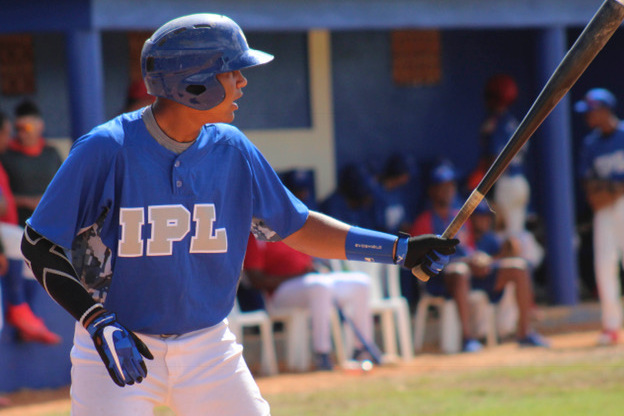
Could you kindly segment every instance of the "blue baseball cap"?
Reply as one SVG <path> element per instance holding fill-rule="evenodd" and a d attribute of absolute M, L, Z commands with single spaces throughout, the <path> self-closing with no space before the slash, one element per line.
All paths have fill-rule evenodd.
<path fill-rule="evenodd" d="M 431 184 L 438 184 L 446 182 L 453 181 L 456 179 L 456 175 L 455 171 L 451 165 L 447 164 L 441 164 L 433 169 L 430 180 Z"/>
<path fill-rule="evenodd" d="M 583 113 L 600 108 L 605 108 L 614 109 L 616 105 L 616 97 L 609 91 L 602 88 L 596 88 L 588 91 L 583 99 L 575 103 L 574 110 L 579 113 Z"/>

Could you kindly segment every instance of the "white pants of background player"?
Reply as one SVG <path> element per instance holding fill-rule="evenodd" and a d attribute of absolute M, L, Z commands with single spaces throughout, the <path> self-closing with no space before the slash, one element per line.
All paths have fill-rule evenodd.
<path fill-rule="evenodd" d="M 505 230 L 508 236 L 517 235 L 525 230 L 526 219 L 530 193 L 530 187 L 526 177 L 520 174 L 514 175 L 502 175 L 496 184 L 494 192 L 494 201 L 505 222 Z"/>
<path fill-rule="evenodd" d="M 212 415 L 229 416 L 249 415 L 257 416 L 270 414 L 269 405 L 263 398 L 242 356 L 242 347 L 224 321 L 212 327 L 175 337 L 164 338 L 159 336 L 137 334 L 146 344 L 154 356 L 154 360 L 146 360 L 149 375 L 140 383 L 121 388 L 113 382 L 95 349 L 88 333 L 77 323 L 75 332 L 74 343 L 71 353 L 72 368 L 71 372 L 72 382 L 71 390 L 72 416 L 153 416 L 155 406 L 167 405 L 178 416 Z"/>
<path fill-rule="evenodd" d="M 24 229 L 21 227 L 16 225 L 0 222 L 0 236 L 4 249 L 4 253 L 8 260 L 24 260 L 23 256 L 21 252 L 21 241 Z M 3 317 L 2 291 L 0 286 L 0 331 L 2 330 L 4 322 Z M 24 262 L 22 273 L 25 278 L 36 279 Z"/>
<path fill-rule="evenodd" d="M 368 340 L 373 340 L 373 324 L 369 304 L 369 296 L 370 281 L 368 275 L 358 272 L 330 272 L 326 273 L 312 273 L 288 280 L 281 284 L 273 295 L 266 299 L 269 314 L 272 308 L 307 307 L 310 311 L 312 326 L 312 341 L 314 353 L 329 353 L 332 347 L 331 334 L 331 314 L 334 307 L 334 300 L 338 301 L 344 311 L 351 319 L 364 338 Z M 355 338 L 354 343 L 356 348 L 362 348 L 361 343 Z"/>
<path fill-rule="evenodd" d="M 0 235 L 4 249 L 4 253 L 8 260 L 19 260 L 23 262 L 24 258 L 21 252 L 21 242 L 24 230 L 23 227 L 16 225 L 0 222 Z M 35 278 L 29 267 L 27 267 L 25 261 L 22 270 L 22 274 L 24 278 L 35 280 Z"/>
<path fill-rule="evenodd" d="M 622 308 L 619 269 L 620 262 L 624 262 L 624 197 L 620 197 L 613 205 L 601 209 L 594 214 L 593 223 L 593 243 L 594 267 L 599 298 L 601 303 L 602 323 L 604 330 L 618 330 L 622 325 Z"/>

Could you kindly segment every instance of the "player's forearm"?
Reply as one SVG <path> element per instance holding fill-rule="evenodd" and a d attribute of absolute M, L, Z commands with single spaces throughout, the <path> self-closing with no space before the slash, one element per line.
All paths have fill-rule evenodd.
<path fill-rule="evenodd" d="M 372 230 L 355 227 L 318 212 L 311 211 L 307 220 L 303 227 L 291 236 L 283 240 L 286 244 L 295 249 L 317 258 L 360 260 L 388 263 L 395 263 L 395 250 L 398 239 L 393 235 Z M 408 246 L 404 245 L 403 247 L 406 251 Z M 404 243 L 408 240 L 404 238 Z"/>
<path fill-rule="evenodd" d="M 95 302 L 80 282 L 72 265 L 62 249 L 26 225 L 21 247 L 24 256 L 37 279 L 51 297 L 77 320 L 83 323 L 91 318 L 103 308 Z"/>
<path fill-rule="evenodd" d="M 310 211 L 307 221 L 302 228 L 283 240 L 290 247 L 314 257 L 321 258 L 325 258 L 346 259 L 345 248 L 345 239 L 351 226 L 326 215 L 315 211 Z"/>

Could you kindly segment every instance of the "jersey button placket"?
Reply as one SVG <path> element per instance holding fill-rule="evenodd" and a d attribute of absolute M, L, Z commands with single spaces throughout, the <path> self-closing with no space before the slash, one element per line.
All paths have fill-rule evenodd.
<path fill-rule="evenodd" d="M 181 164 L 180 160 L 176 160 L 173 165 L 174 167 L 173 172 L 172 172 L 175 183 L 175 189 L 180 190 L 178 189 L 182 188 L 183 184 L 182 180 L 180 178 L 179 169 L 178 169 L 181 165 Z"/>

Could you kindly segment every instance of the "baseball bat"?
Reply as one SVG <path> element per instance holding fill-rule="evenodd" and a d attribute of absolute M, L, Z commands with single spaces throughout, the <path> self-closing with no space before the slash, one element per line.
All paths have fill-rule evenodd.
<path fill-rule="evenodd" d="M 461 227 L 468 219 L 476 207 L 507 167 L 513 158 L 564 96 L 574 84 L 624 20 L 624 0 L 605 0 L 573 45 L 564 57 L 503 149 L 497 157 L 481 181 L 473 191 L 442 235 L 442 237 L 450 238 L 454 237 Z M 428 282 L 429 278 L 420 265 L 412 268 L 412 272 L 418 279 Z"/>
<path fill-rule="evenodd" d="M 382 353 L 372 340 L 367 340 L 364 336 L 359 330 L 355 324 L 350 318 L 346 316 L 337 300 L 334 303 L 339 316 L 340 321 L 347 323 L 364 348 L 370 355 L 372 359 L 375 364 L 380 364 L 382 361 Z"/>

